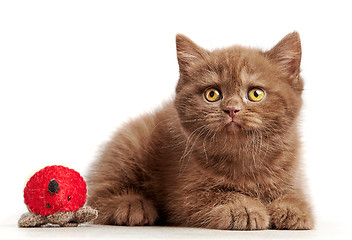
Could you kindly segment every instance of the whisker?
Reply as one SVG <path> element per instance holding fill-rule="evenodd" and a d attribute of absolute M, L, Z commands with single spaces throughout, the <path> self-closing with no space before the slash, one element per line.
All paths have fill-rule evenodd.
<path fill-rule="evenodd" d="M 191 134 L 188 139 L 187 144 L 185 148 L 184 152 L 181 158 L 180 159 L 181 167 L 180 165 L 180 170 L 179 174 L 182 175 L 184 171 L 185 170 L 190 157 L 196 143 L 198 139 L 202 136 L 205 131 L 205 129 L 211 124 L 207 124 L 199 127 L 191 133 Z M 194 135 L 199 129 L 200 131 L 195 138 L 192 145 L 189 149 L 188 148 L 192 140 L 191 139 L 191 135 Z M 185 164 L 185 160 L 188 155 L 187 161 Z M 188 151 L 186 150 L 188 149 Z"/>
<path fill-rule="evenodd" d="M 296 157 L 291 151 L 288 147 L 288 145 L 281 136 L 277 133 L 275 129 L 271 127 L 272 128 L 266 127 L 263 128 L 267 130 L 270 132 L 281 142 L 283 147 L 294 157 L 296 158 Z"/>
<path fill-rule="evenodd" d="M 186 155 L 188 147 L 189 147 L 191 140 L 192 139 L 194 134 L 199 130 L 204 128 L 204 126 L 201 126 L 197 128 L 188 136 L 184 152 L 180 159 L 180 171 L 183 167 L 184 163 L 184 159 Z"/>
<path fill-rule="evenodd" d="M 190 120 L 180 121 L 185 123 L 188 122 L 193 122 L 204 121 L 210 118 L 207 117 L 205 118 L 191 119 Z"/>
<path fill-rule="evenodd" d="M 215 129 L 214 134 L 211 139 L 210 142 L 211 143 L 215 141 L 216 141 L 215 137 L 217 133 L 218 129 L 219 131 L 220 126 L 218 126 L 216 130 Z"/>
<path fill-rule="evenodd" d="M 206 159 L 206 164 L 208 164 L 209 158 L 208 160 L 208 155 L 207 154 L 205 145 L 206 139 L 212 132 L 214 130 L 209 130 L 211 131 L 208 131 L 203 141 L 203 149 Z"/>

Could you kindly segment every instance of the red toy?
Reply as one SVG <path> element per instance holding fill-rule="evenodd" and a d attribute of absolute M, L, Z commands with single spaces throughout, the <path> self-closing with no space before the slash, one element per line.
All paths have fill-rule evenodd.
<path fill-rule="evenodd" d="M 33 227 L 48 224 L 57 224 L 61 226 L 76 226 L 81 223 L 93 220 L 97 217 L 97 211 L 89 207 L 83 207 L 86 200 L 87 192 L 86 183 L 81 175 L 74 170 L 66 167 L 54 165 L 46 167 L 35 173 L 27 183 L 24 192 L 24 200 L 30 212 L 25 214 L 19 219 L 19 227 Z"/>

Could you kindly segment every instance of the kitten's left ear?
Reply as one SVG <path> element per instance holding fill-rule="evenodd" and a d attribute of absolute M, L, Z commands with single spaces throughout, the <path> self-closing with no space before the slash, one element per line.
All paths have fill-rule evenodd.
<path fill-rule="evenodd" d="M 279 65 L 282 70 L 289 74 L 289 81 L 296 81 L 299 76 L 300 71 L 301 55 L 302 54 L 300 37 L 298 32 L 294 32 L 287 35 L 275 46 L 269 51 L 265 53 L 269 58 Z"/>

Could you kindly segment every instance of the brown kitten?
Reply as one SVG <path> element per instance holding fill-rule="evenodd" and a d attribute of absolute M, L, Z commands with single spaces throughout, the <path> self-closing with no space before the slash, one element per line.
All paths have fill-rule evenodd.
<path fill-rule="evenodd" d="M 89 192 L 88 205 L 99 209 L 99 217 L 95 222 L 99 224 L 133 225 L 162 224 L 211 228 L 248 230 L 274 228 L 279 229 L 312 229 L 314 224 L 310 207 L 302 190 L 299 150 L 300 146 L 297 128 L 297 120 L 302 104 L 301 94 L 303 89 L 303 81 L 300 74 L 301 47 L 299 34 L 295 32 L 288 35 L 269 51 L 265 52 L 259 50 L 237 46 L 209 51 L 201 48 L 183 35 L 177 35 L 176 39 L 180 76 L 176 91 L 175 100 L 166 104 L 155 113 L 142 116 L 123 126 L 106 146 L 100 158 L 93 166 L 88 180 Z"/>

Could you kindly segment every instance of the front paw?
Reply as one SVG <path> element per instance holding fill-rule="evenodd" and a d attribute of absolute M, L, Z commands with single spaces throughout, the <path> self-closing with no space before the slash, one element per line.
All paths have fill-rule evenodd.
<path fill-rule="evenodd" d="M 308 230 L 314 228 L 314 221 L 311 212 L 310 208 L 308 207 L 306 203 L 298 199 L 280 199 L 274 201 L 268 205 L 268 209 L 270 216 L 270 227 L 276 229 L 299 230 Z"/>
<path fill-rule="evenodd" d="M 257 200 L 249 198 L 247 198 L 242 201 L 220 205 L 216 207 L 210 212 L 207 227 L 212 228 L 218 229 L 241 230 L 258 230 L 267 229 L 269 224 L 269 216 L 267 212 L 266 208 L 262 203 Z"/>
<path fill-rule="evenodd" d="M 137 193 L 129 193 L 125 194 L 114 196 L 108 199 L 104 199 L 104 203 L 100 205 L 94 204 L 93 207 L 98 209 L 98 216 L 93 223 L 99 224 L 120 225 L 127 225 L 131 226 L 140 225 L 152 225 L 158 217 L 158 214 L 151 201 L 147 199 L 142 195 Z"/>
<path fill-rule="evenodd" d="M 142 197 L 136 196 L 131 197 L 129 196 L 126 198 L 122 198 L 117 207 L 113 216 L 117 225 L 129 225 L 129 226 L 153 224 L 157 216 L 157 213 L 150 201 L 147 200 Z"/>

